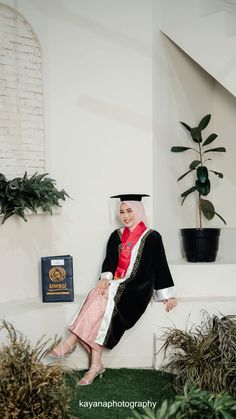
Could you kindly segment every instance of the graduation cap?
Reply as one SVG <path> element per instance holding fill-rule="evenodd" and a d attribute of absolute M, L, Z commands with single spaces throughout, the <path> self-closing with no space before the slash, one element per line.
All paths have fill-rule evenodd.
<path fill-rule="evenodd" d="M 121 201 L 141 201 L 143 197 L 150 197 L 150 195 L 144 194 L 123 194 L 121 195 L 117 195 L 109 197 L 112 198 L 120 198 Z"/>

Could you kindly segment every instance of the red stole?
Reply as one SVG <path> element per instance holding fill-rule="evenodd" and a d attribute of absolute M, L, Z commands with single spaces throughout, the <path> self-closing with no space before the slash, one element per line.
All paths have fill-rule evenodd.
<path fill-rule="evenodd" d="M 122 240 L 122 248 L 120 254 L 116 271 L 114 275 L 114 279 L 120 279 L 124 277 L 130 264 L 131 254 L 133 248 L 143 233 L 146 229 L 146 228 L 145 224 L 141 221 L 135 228 L 132 232 L 130 231 L 128 227 L 125 227 L 123 232 L 121 242 Z"/>

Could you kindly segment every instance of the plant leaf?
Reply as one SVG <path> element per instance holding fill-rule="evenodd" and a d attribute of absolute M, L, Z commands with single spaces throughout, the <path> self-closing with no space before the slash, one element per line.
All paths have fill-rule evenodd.
<path fill-rule="evenodd" d="M 210 220 L 214 217 L 215 213 L 214 205 L 208 200 L 200 198 L 200 207 L 205 217 L 209 220 Z"/>
<path fill-rule="evenodd" d="M 166 399 L 162 402 L 160 409 L 159 407 L 158 412 L 158 418 L 163 419 L 165 418 L 167 414 L 168 402 Z"/>
<path fill-rule="evenodd" d="M 201 131 L 206 128 L 209 123 L 211 118 L 211 114 L 208 114 L 204 116 L 201 120 L 198 126 L 199 130 Z"/>
<path fill-rule="evenodd" d="M 197 169 L 197 176 L 198 180 L 202 183 L 205 183 L 207 181 L 208 177 L 208 170 L 206 166 L 199 166 Z"/>
<path fill-rule="evenodd" d="M 202 162 L 199 160 L 194 160 L 194 162 L 193 160 L 189 166 L 190 169 L 194 169 Z"/>
<path fill-rule="evenodd" d="M 197 191 L 202 195 L 205 196 L 209 194 L 210 190 L 210 185 L 211 187 L 210 182 L 208 178 L 207 181 L 203 183 L 198 180 L 197 179 L 195 183 Z"/>
<path fill-rule="evenodd" d="M 200 131 L 198 127 L 195 127 L 191 129 L 191 136 L 194 142 L 199 143 L 203 142 L 202 141 L 201 131 Z"/>
<path fill-rule="evenodd" d="M 185 122 L 179 121 L 182 125 L 183 126 L 190 132 L 191 132 L 191 127 L 187 124 Z"/>
<path fill-rule="evenodd" d="M 184 177 L 189 173 L 193 171 L 195 169 L 192 169 L 188 171 L 179 177 L 177 180 L 178 181 L 182 179 Z"/>
<path fill-rule="evenodd" d="M 11 216 L 14 215 L 14 212 L 10 211 L 12 212 L 7 212 L 3 214 L 5 214 L 2 221 L 2 224 L 4 224 L 7 219 Z"/>
<path fill-rule="evenodd" d="M 173 146 L 172 148 L 171 146 L 171 151 L 174 152 L 182 152 L 187 150 L 190 149 L 194 150 L 194 149 L 190 147 L 178 146 Z"/>
<path fill-rule="evenodd" d="M 216 148 L 207 150 L 203 152 L 203 154 L 214 151 L 215 152 L 226 152 L 226 151 L 225 147 L 218 147 Z"/>
<path fill-rule="evenodd" d="M 188 195 L 196 190 L 196 186 L 194 186 L 190 188 L 181 194 L 181 198 L 182 197 L 186 198 Z"/>
<path fill-rule="evenodd" d="M 218 137 L 218 135 L 214 133 L 209 136 L 207 138 L 202 145 L 203 146 L 209 145 L 211 143 Z"/>
<path fill-rule="evenodd" d="M 218 177 L 223 178 L 224 177 L 222 173 L 216 171 L 210 170 L 208 171 L 212 172 L 218 176 Z"/>
<path fill-rule="evenodd" d="M 215 215 L 219 217 L 224 223 L 226 226 L 226 222 L 221 215 L 220 217 L 220 214 L 219 214 L 216 212 L 215 211 Z"/>

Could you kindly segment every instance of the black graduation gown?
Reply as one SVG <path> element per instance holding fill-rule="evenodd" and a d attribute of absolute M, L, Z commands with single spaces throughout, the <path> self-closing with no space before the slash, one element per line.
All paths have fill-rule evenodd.
<path fill-rule="evenodd" d="M 169 269 L 161 236 L 157 231 L 148 229 L 144 234 L 141 239 L 131 273 L 127 279 L 119 285 L 114 296 L 114 306 L 110 317 L 109 324 L 103 340 L 102 345 L 111 349 L 118 343 L 125 331 L 134 325 L 145 311 L 150 300 L 153 294 L 153 290 L 160 290 L 173 287 L 174 283 Z M 108 241 L 105 260 L 102 265 L 102 272 L 111 272 L 113 276 L 117 267 L 119 255 L 119 251 L 121 247 L 121 231 L 118 229 L 113 232 Z"/>

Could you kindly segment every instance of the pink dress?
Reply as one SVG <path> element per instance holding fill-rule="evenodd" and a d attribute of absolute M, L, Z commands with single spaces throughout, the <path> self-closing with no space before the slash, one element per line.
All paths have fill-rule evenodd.
<path fill-rule="evenodd" d="M 103 318 L 107 303 L 109 290 L 108 286 L 104 291 L 103 295 L 98 294 L 98 290 L 95 288 L 92 289 L 87 296 L 85 301 L 83 304 L 81 309 L 72 324 L 67 328 L 79 338 L 81 343 L 90 354 L 92 348 L 101 353 L 103 346 L 95 342 L 96 337 L 101 323 Z"/>

